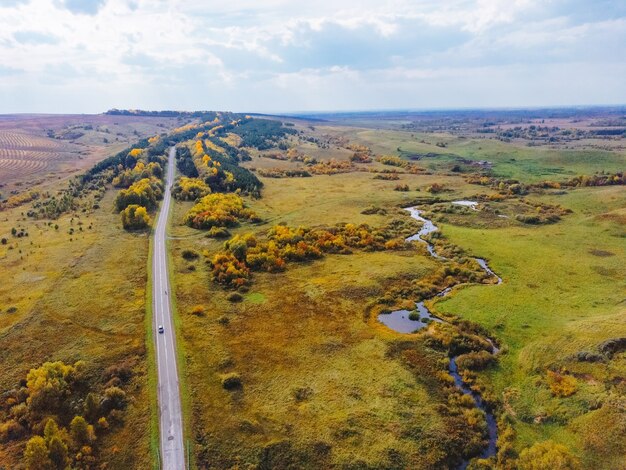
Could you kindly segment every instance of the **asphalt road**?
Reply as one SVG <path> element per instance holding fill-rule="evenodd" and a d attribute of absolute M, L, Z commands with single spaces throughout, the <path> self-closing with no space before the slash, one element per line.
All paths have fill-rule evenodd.
<path fill-rule="evenodd" d="M 164 196 L 157 222 L 154 236 L 152 277 L 153 281 L 153 327 L 156 351 L 158 375 L 158 393 L 161 461 L 162 469 L 167 470 L 185 470 L 185 451 L 183 443 L 183 432 L 181 402 L 177 365 L 176 346 L 170 300 L 171 290 L 169 285 L 167 261 L 166 232 L 171 199 L 171 187 L 173 183 L 175 168 L 175 148 L 171 147 L 169 155 Z M 159 324 L 164 327 L 164 333 L 158 333 Z"/>

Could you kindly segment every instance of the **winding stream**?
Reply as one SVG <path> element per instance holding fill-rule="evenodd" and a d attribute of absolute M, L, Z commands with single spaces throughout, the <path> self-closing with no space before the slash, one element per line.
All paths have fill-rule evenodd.
<path fill-rule="evenodd" d="M 378 320 L 390 328 L 401 333 L 413 333 L 427 326 L 431 321 L 444 322 L 446 321 L 434 315 L 425 305 L 424 300 L 416 304 L 416 308 L 413 313 L 407 310 L 399 310 L 386 314 L 380 314 Z M 479 457 L 488 458 L 496 454 L 497 430 L 496 418 L 486 405 L 480 394 L 470 389 L 469 385 L 464 382 L 458 370 L 457 361 L 458 356 L 454 356 L 450 360 L 448 368 L 449 375 L 453 378 L 455 386 L 464 394 L 471 396 L 476 406 L 485 412 L 488 432 L 488 445 Z M 437 226 L 430 220 L 420 216 L 424 212 L 414 207 L 406 208 L 414 219 L 421 221 L 423 225 L 419 232 L 407 238 L 406 241 L 418 241 L 425 244 L 430 255 L 438 260 L 447 260 L 448 258 L 441 256 L 436 253 L 433 245 L 427 241 L 423 237 L 438 230 Z M 497 279 L 497 285 L 504 281 L 489 267 L 485 259 L 479 258 L 473 258 L 487 274 Z M 452 203 L 470 207 L 476 211 L 474 201 L 457 201 Z M 432 297 L 445 297 L 451 292 L 454 286 L 446 288 Z M 492 354 L 496 354 L 500 351 L 490 338 L 485 338 L 491 344 Z M 458 469 L 465 470 L 470 461 L 463 461 Z"/>

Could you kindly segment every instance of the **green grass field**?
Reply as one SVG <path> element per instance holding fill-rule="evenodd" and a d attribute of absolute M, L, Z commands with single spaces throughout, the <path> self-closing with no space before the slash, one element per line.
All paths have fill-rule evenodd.
<path fill-rule="evenodd" d="M 564 180 L 582 174 L 591 174 L 602 171 L 613 172 L 623 170 L 626 159 L 624 152 L 587 149 L 577 150 L 529 147 L 493 140 L 481 139 L 477 140 L 443 134 L 417 134 L 386 130 L 368 130 L 355 130 L 353 140 L 371 147 L 376 153 L 397 154 L 399 148 L 402 155 L 432 153 L 442 155 L 433 157 L 425 157 L 419 162 L 433 171 L 449 169 L 456 160 L 456 156 L 475 161 L 487 161 L 492 163 L 494 176 L 505 178 L 511 178 L 530 183 L 545 180 Z M 446 144 L 446 148 L 436 147 L 438 141 Z"/>
<path fill-rule="evenodd" d="M 587 466 L 606 458 L 604 465 L 595 468 L 613 468 L 624 457 L 620 450 L 590 455 L 586 455 L 586 429 L 579 424 L 598 403 L 623 394 L 623 385 L 619 382 L 626 371 L 623 354 L 604 364 L 579 363 L 571 358 L 580 351 L 596 351 L 599 344 L 608 339 L 626 336 L 626 297 L 626 251 L 623 210 L 626 205 L 626 192 L 620 187 L 577 190 L 562 196 L 546 197 L 547 201 L 556 202 L 575 211 L 556 225 L 537 227 L 516 227 L 492 229 L 476 229 L 442 224 L 442 231 L 455 243 L 462 245 L 474 255 L 487 257 L 492 268 L 504 278 L 504 284 L 496 288 L 478 287 L 463 290 L 435 306 L 442 312 L 453 313 L 486 326 L 507 348 L 500 365 L 488 376 L 498 394 L 516 397 L 509 402 L 519 437 L 517 445 L 521 448 L 548 438 L 575 448 Z M 578 377 L 579 390 L 574 396 L 561 399 L 552 397 L 545 383 L 545 372 L 548 368 L 569 370 Z M 620 438 L 610 427 L 600 432 L 607 447 Z M 606 217 L 612 214 L 621 214 L 621 219 Z M 617 377 L 617 387 L 610 386 Z"/>

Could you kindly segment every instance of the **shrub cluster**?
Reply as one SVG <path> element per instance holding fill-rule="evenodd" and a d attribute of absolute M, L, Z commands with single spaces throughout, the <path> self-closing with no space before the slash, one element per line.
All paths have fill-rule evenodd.
<path fill-rule="evenodd" d="M 573 395 L 577 389 L 577 382 L 575 377 L 555 371 L 547 370 L 547 383 L 553 395 L 559 397 L 567 397 Z"/>
<path fill-rule="evenodd" d="M 373 179 L 381 180 L 385 180 L 392 181 L 399 180 L 399 175 L 396 173 L 379 173 L 374 176 Z"/>
<path fill-rule="evenodd" d="M 352 154 L 349 161 L 356 163 L 361 163 L 363 164 L 372 162 L 372 151 L 369 147 L 362 145 L 355 144 L 347 145 L 347 149 L 354 151 L 353 156 Z"/>
<path fill-rule="evenodd" d="M 211 261 L 212 278 L 214 282 L 232 287 L 239 287 L 247 284 L 250 278 L 250 268 L 242 261 L 238 259 L 233 255 L 229 253 L 217 253 Z"/>
<path fill-rule="evenodd" d="M 135 204 L 131 204 L 121 211 L 121 216 L 123 228 L 127 230 L 142 230 L 151 226 L 152 220 L 148 214 L 146 208 Z"/>
<path fill-rule="evenodd" d="M 445 187 L 443 184 L 437 183 L 436 182 L 426 188 L 426 191 L 432 194 L 437 194 L 446 191 Z"/>
<path fill-rule="evenodd" d="M 253 234 L 237 235 L 224 243 L 224 252 L 217 254 L 211 262 L 212 278 L 215 282 L 232 287 L 236 287 L 249 283 L 252 271 L 277 272 L 284 270 L 288 262 L 299 262 L 318 259 L 326 253 L 349 254 L 354 249 L 361 249 L 366 251 L 403 249 L 405 245 L 403 239 L 397 236 L 400 229 L 397 225 L 386 227 L 382 229 L 372 229 L 368 225 L 342 224 L 333 227 L 307 228 L 302 227 L 294 228 L 279 224 L 268 231 L 266 240 L 258 240 Z"/>
<path fill-rule="evenodd" d="M 532 191 L 536 192 L 546 189 L 555 189 L 602 186 L 617 185 L 626 185 L 626 173 L 622 172 L 617 172 L 612 174 L 603 172 L 593 175 L 580 175 L 568 180 L 560 182 L 550 181 L 544 181 L 532 184 L 526 184 L 514 179 L 502 179 L 492 178 L 485 176 L 471 176 L 467 178 L 468 183 L 486 186 L 496 190 L 503 195 L 525 195 Z"/>
<path fill-rule="evenodd" d="M 258 169 L 257 172 L 260 175 L 264 177 L 276 178 L 295 177 L 312 177 L 311 173 L 305 170 L 295 169 L 288 169 L 273 168 L 269 169 Z"/>
<path fill-rule="evenodd" d="M 407 172 L 415 174 L 415 173 L 419 173 L 424 171 L 424 169 L 417 165 L 401 158 L 397 156 L 385 155 L 376 157 L 376 161 L 385 165 L 397 167 L 402 168 Z"/>
<path fill-rule="evenodd" d="M 203 197 L 189 210 L 185 217 L 185 223 L 193 228 L 202 229 L 210 229 L 214 227 L 232 227 L 237 225 L 243 220 L 258 222 L 260 218 L 251 210 L 246 208 L 243 200 L 239 195 L 230 193 L 226 194 L 218 193 L 214 193 Z"/>
<path fill-rule="evenodd" d="M 4 201 L 0 201 L 0 210 L 5 210 L 3 209 L 17 207 L 24 204 L 37 200 L 41 195 L 40 191 L 33 190 L 25 192 L 19 194 L 13 195 Z"/>
<path fill-rule="evenodd" d="M 196 178 L 191 178 L 183 176 L 177 180 L 172 189 L 172 196 L 179 200 L 183 200 L 194 201 L 205 196 L 211 192 L 210 188 L 203 180 Z"/>
<path fill-rule="evenodd" d="M 355 166 L 349 161 L 332 159 L 328 161 L 321 161 L 309 167 L 308 170 L 310 173 L 318 175 L 329 175 L 341 173 L 345 173 L 350 172 L 355 170 Z"/>
<path fill-rule="evenodd" d="M 163 185 L 161 181 L 155 178 L 144 178 L 134 183 L 127 189 L 121 189 L 115 200 L 115 204 L 118 211 L 122 211 L 130 205 L 138 205 L 150 210 L 156 209 L 158 202 L 163 197 Z"/>
<path fill-rule="evenodd" d="M 112 431 L 113 426 L 122 426 L 128 399 L 121 385 L 129 380 L 132 374 L 130 367 L 126 364 L 108 369 L 103 376 L 104 387 L 95 391 L 89 384 L 84 363 L 80 361 L 72 365 L 59 362 L 46 362 L 40 367 L 29 371 L 26 378 L 19 386 L 3 395 L 2 414 L 6 419 L 0 425 L 0 443 L 29 438 L 24 450 L 23 461 L 27 469 L 37 469 L 96 468 L 98 461 L 97 445 L 100 436 Z"/>
<path fill-rule="evenodd" d="M 616 185 L 626 185 L 626 172 L 619 172 L 612 174 L 608 174 L 602 173 L 590 176 L 578 176 L 563 184 L 566 186 L 581 187 L 599 186 Z"/>
<path fill-rule="evenodd" d="M 318 160 L 303 153 L 294 148 L 290 148 L 285 154 L 279 153 L 271 153 L 263 154 L 262 157 L 282 161 L 301 162 L 307 165 L 312 165 L 318 163 Z"/>
<path fill-rule="evenodd" d="M 150 162 L 146 164 L 144 161 L 137 161 L 134 167 L 123 170 L 118 175 L 113 178 L 112 183 L 114 187 L 123 188 L 127 188 L 136 182 L 142 179 L 150 179 L 152 178 L 161 179 L 163 175 L 163 171 L 161 165 L 156 162 Z M 134 154 L 132 150 L 129 154 L 130 155 Z"/>

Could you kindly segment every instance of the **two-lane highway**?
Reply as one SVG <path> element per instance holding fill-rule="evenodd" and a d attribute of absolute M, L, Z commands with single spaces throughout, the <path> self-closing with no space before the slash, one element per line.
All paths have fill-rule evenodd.
<path fill-rule="evenodd" d="M 172 294 L 169 284 L 167 263 L 166 230 L 171 199 L 171 189 L 173 182 L 175 170 L 175 147 L 171 147 L 169 154 L 164 196 L 157 222 L 154 236 L 152 277 L 153 281 L 153 327 L 157 360 L 160 439 L 160 445 L 162 469 L 167 470 L 185 470 L 185 465 L 181 401 L 177 365 L 175 334 L 171 312 L 170 294 Z M 163 333 L 159 332 L 159 326 L 163 326 Z"/>

